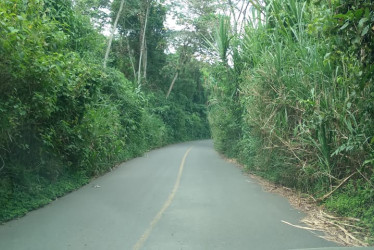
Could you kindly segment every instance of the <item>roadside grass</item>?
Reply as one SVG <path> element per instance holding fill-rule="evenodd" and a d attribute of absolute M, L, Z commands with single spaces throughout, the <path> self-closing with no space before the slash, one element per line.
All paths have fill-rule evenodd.
<path fill-rule="evenodd" d="M 3 223 L 12 219 L 24 216 L 28 212 L 46 205 L 60 197 L 68 193 L 78 189 L 91 181 L 83 174 L 78 173 L 70 175 L 67 174 L 52 182 L 44 178 L 37 176 L 27 176 L 29 185 L 18 185 L 13 187 L 13 191 L 9 189 L 9 185 L 1 185 L 0 197 L 1 197 L 0 203 L 2 204 L 0 216 L 0 223 Z"/>

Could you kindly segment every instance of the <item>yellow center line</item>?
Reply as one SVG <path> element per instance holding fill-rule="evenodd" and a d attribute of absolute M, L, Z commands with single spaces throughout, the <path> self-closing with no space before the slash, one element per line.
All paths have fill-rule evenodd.
<path fill-rule="evenodd" d="M 161 218 L 163 214 L 166 210 L 171 204 L 174 198 L 179 187 L 184 167 L 185 161 L 188 155 L 192 148 L 191 146 L 186 152 L 183 158 L 182 159 L 179 169 L 178 175 L 172 191 L 161 209 L 153 219 L 149 226 L 142 236 L 139 239 L 135 245 L 134 244 L 133 250 L 139 250 L 144 244 L 150 235 L 153 229 L 158 222 Z"/>

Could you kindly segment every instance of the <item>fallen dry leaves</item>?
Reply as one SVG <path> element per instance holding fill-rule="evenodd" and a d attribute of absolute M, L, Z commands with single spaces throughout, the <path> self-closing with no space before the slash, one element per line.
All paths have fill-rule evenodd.
<path fill-rule="evenodd" d="M 327 212 L 323 207 L 318 205 L 316 200 L 311 196 L 306 195 L 289 188 L 274 184 L 258 176 L 242 171 L 248 176 L 262 186 L 263 190 L 269 192 L 276 193 L 288 199 L 291 205 L 295 208 L 305 213 L 307 215 L 300 221 L 305 225 L 295 225 L 283 220 L 282 222 L 291 226 L 310 231 L 318 236 L 327 240 L 332 241 L 344 246 L 368 246 L 368 240 L 370 236 L 367 228 L 364 228 L 358 225 L 359 219 L 348 217 L 343 217 L 335 216 Z M 234 164 L 243 170 L 245 168 L 233 159 L 225 159 L 229 162 Z M 316 233 L 314 232 L 317 231 L 323 233 L 323 235 Z"/>

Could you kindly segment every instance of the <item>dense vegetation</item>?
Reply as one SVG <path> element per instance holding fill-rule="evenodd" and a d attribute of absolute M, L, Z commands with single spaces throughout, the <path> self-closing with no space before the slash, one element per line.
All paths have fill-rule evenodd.
<path fill-rule="evenodd" d="M 374 12 L 371 0 L 335 0 L 331 1 L 289 0 L 203 0 L 173 1 L 172 6 L 151 0 L 3 0 L 0 6 L 0 222 L 20 215 L 88 182 L 91 178 L 110 170 L 115 164 L 141 154 L 149 149 L 176 142 L 209 137 L 211 129 L 216 149 L 227 156 L 236 158 L 250 170 L 277 183 L 295 188 L 312 196 L 324 206 L 340 215 L 356 217 L 374 234 L 374 91 L 373 87 L 374 67 Z M 165 27 L 166 14 L 171 12 L 184 27 L 181 31 L 170 30 Z M 115 28 L 109 37 L 102 35 L 109 23 Z"/>
<path fill-rule="evenodd" d="M 372 1 L 366 0 L 309 1 L 287 0 L 266 0 L 263 6 L 260 1 L 250 1 L 255 4 L 248 24 L 242 32 L 235 32 L 226 17 L 221 18 L 213 39 L 208 43 L 216 49 L 216 54 L 221 60 L 205 72 L 209 82 L 210 98 L 209 117 L 216 148 L 230 157 L 238 158 L 248 169 L 277 183 L 296 188 L 313 196 L 331 210 L 343 216 L 350 216 L 360 218 L 362 223 L 368 226 L 374 236 L 374 92 L 373 86 L 374 68 L 374 13 Z"/>
<path fill-rule="evenodd" d="M 101 32 L 109 17 L 101 8 L 112 8 L 118 12 L 118 2 L 103 1 L 37 0 L 6 0 L 0 2 L 0 187 L 0 221 L 5 221 L 24 214 L 86 183 L 92 178 L 109 170 L 117 163 L 139 155 L 150 149 L 171 143 L 195 139 L 208 138 L 210 133 L 205 108 L 206 96 L 201 86 L 199 62 L 190 56 L 184 60 L 185 68 L 175 83 L 175 87 L 166 100 L 169 85 L 174 76 L 170 64 L 179 57 L 180 52 L 165 54 L 167 35 L 163 26 L 166 12 L 162 5 L 148 1 L 150 24 L 142 31 L 141 1 L 131 3 L 134 9 L 126 8 L 128 12 L 122 13 L 118 28 L 119 34 L 115 35 L 107 67 L 103 67 L 103 63 L 107 39 Z M 139 63 L 140 29 L 147 38 L 145 45 L 149 52 L 142 58 L 148 58 L 148 65 L 143 61 L 140 80 L 132 72 L 130 62 Z M 123 42 L 128 43 L 124 51 Z"/>

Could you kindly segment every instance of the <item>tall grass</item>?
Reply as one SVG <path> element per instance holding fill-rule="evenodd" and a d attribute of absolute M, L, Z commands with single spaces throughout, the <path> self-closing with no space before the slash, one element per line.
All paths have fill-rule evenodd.
<path fill-rule="evenodd" d="M 240 104 L 243 111 L 240 118 L 241 134 L 236 146 L 236 156 L 252 170 L 278 183 L 299 189 L 316 197 L 320 197 L 334 190 L 346 177 L 351 176 L 346 184 L 327 198 L 327 204 L 333 210 L 346 215 L 360 217 L 374 228 L 374 206 L 373 141 L 373 131 L 374 118 L 371 111 L 372 105 L 364 102 L 372 99 L 373 88 L 372 78 L 364 81 L 360 78 L 363 68 L 363 63 L 349 51 L 343 51 L 337 45 L 337 40 L 342 39 L 337 35 L 326 32 L 326 23 L 334 12 L 329 6 L 309 4 L 305 1 L 287 0 L 272 0 L 267 2 L 263 15 L 256 15 L 247 26 L 241 44 L 241 61 L 245 66 L 240 75 Z M 222 131 L 213 133 L 217 142 L 221 140 L 220 136 L 232 128 L 224 126 L 218 127 L 213 123 L 211 128 Z M 350 203 L 346 192 L 359 198 L 360 202 Z M 226 105 L 217 105 L 212 116 L 223 111 Z"/>

